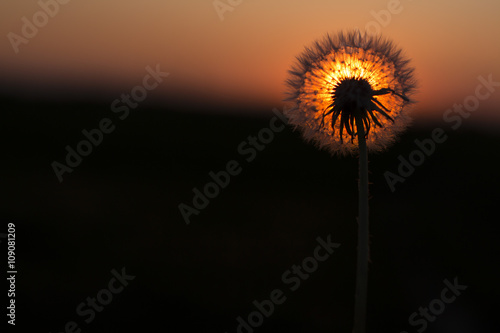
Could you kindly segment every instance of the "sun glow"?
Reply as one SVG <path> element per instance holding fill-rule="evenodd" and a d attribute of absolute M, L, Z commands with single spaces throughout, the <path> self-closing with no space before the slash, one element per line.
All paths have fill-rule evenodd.
<path fill-rule="evenodd" d="M 358 133 L 364 133 L 368 150 L 372 152 L 385 150 L 408 125 L 411 119 L 408 115 L 408 108 L 415 102 L 410 99 L 415 91 L 416 83 L 413 77 L 414 69 L 409 66 L 410 61 L 402 55 L 402 50 L 398 48 L 389 40 L 356 31 L 341 32 L 336 36 L 327 35 L 322 40 L 318 40 L 310 47 L 306 47 L 289 72 L 289 77 L 286 81 L 288 88 L 286 101 L 291 101 L 295 106 L 285 113 L 291 124 L 301 131 L 304 138 L 317 144 L 320 148 L 328 150 L 333 154 L 355 154 L 359 151 Z"/>
<path fill-rule="evenodd" d="M 323 120 L 323 115 L 329 108 L 333 101 L 333 93 L 338 85 L 346 79 L 357 79 L 367 81 L 373 90 L 388 88 L 396 90 L 401 83 L 397 82 L 395 65 L 382 56 L 371 51 L 353 47 L 344 47 L 335 52 L 331 53 L 317 63 L 312 65 L 312 70 L 306 73 L 304 83 L 298 98 L 298 102 L 314 111 L 315 115 L 309 126 L 320 130 L 330 135 L 332 134 L 331 117 L 324 117 L 324 126 L 319 126 Z M 394 94 L 377 95 L 378 101 L 391 111 L 390 115 L 393 119 L 397 117 L 403 106 L 403 101 Z M 379 115 L 378 119 L 382 127 L 373 126 L 368 141 L 376 141 L 391 120 Z M 344 132 L 342 141 L 351 141 L 351 136 Z M 340 128 L 340 122 L 337 122 L 334 127 L 337 134 Z"/>

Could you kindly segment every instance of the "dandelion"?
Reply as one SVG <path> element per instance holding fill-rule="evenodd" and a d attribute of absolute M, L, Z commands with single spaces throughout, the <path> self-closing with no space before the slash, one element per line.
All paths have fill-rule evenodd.
<path fill-rule="evenodd" d="M 328 150 L 330 153 L 342 155 L 359 153 L 359 206 L 358 229 L 358 247 L 354 323 L 354 333 L 364 333 L 366 324 L 366 302 L 369 252 L 368 201 L 368 151 L 375 152 L 385 150 L 409 124 L 410 118 L 407 114 L 407 109 L 413 102 L 410 98 L 416 87 L 416 83 L 413 77 L 413 68 L 409 67 L 409 60 L 404 58 L 401 50 L 396 48 L 393 43 L 378 36 L 374 37 L 357 31 L 346 33 L 341 32 L 335 38 L 328 35 L 321 41 L 317 41 L 312 47 L 306 49 L 298 58 L 298 62 L 289 72 L 287 99 L 295 104 L 286 114 L 291 124 L 301 131 L 304 138 L 317 144 L 319 148 Z"/>
<path fill-rule="evenodd" d="M 408 66 L 409 61 L 403 58 L 400 51 L 389 41 L 357 32 L 341 33 L 334 37 L 328 35 L 321 41 L 317 41 L 312 48 L 307 48 L 298 58 L 298 63 L 292 68 L 287 84 L 289 88 L 287 100 L 295 103 L 295 107 L 287 112 L 290 123 L 300 129 L 305 139 L 315 143 L 334 154 L 355 154 L 359 148 L 358 137 L 355 126 L 357 117 L 365 135 L 368 151 L 380 151 L 388 147 L 409 124 L 410 118 L 404 111 L 407 106 L 412 103 L 409 98 L 415 88 L 415 82 L 413 78 L 413 69 Z"/>

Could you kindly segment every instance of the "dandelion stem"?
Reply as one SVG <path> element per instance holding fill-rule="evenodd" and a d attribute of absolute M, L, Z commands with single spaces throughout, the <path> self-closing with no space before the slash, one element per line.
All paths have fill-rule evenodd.
<path fill-rule="evenodd" d="M 359 149 L 359 195 L 358 240 L 357 270 L 356 281 L 355 303 L 354 326 L 353 333 L 365 333 L 366 325 L 367 294 L 368 280 L 369 243 L 368 194 L 368 164 L 367 149 L 364 129 L 361 115 L 357 112 L 356 119 L 357 133 Z"/>

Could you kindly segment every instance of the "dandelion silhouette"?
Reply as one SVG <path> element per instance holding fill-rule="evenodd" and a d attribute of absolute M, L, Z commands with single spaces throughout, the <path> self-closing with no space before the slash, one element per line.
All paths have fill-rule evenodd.
<path fill-rule="evenodd" d="M 414 102 L 409 98 L 415 90 L 416 83 L 413 77 L 413 68 L 409 67 L 409 60 L 404 58 L 401 50 L 396 48 L 393 43 L 378 36 L 371 36 L 356 31 L 347 33 L 341 32 L 335 38 L 328 35 L 321 41 L 316 41 L 312 48 L 306 48 L 290 71 L 290 77 L 287 81 L 288 91 L 288 100 L 296 105 L 286 113 L 290 123 L 300 130 L 307 141 L 312 141 L 330 153 L 343 155 L 359 153 L 359 206 L 358 229 L 358 249 L 354 323 L 354 333 L 365 333 L 366 319 L 367 285 L 369 252 L 368 203 L 368 151 L 372 152 L 381 151 L 388 147 L 409 124 L 410 119 L 406 112 L 409 105 Z"/>

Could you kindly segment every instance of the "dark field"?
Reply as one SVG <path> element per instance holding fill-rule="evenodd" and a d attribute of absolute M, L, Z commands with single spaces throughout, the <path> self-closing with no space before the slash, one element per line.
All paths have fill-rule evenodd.
<path fill-rule="evenodd" d="M 238 152 L 238 146 L 267 126 L 274 115 L 269 107 L 268 117 L 218 115 L 184 109 L 181 105 L 168 108 L 145 106 L 137 108 L 122 122 L 106 103 L 54 103 L 44 100 L 25 101 L 3 98 L 2 140 L 1 219 L 16 224 L 18 274 L 16 303 L 19 332 L 36 327 L 39 332 L 64 332 L 66 323 L 74 321 L 83 332 L 237 332 L 237 317 L 247 318 L 256 308 L 251 302 L 268 300 L 273 289 L 281 290 L 285 298 L 254 332 L 351 332 L 353 318 L 357 223 L 357 158 L 331 156 L 306 143 L 288 126 L 250 160 Z M 408 317 L 441 296 L 445 279 L 468 287 L 427 325 L 426 332 L 498 332 L 499 268 L 500 132 L 465 124 L 455 132 L 447 123 L 412 127 L 386 152 L 370 156 L 370 191 L 371 257 L 368 306 L 370 332 L 416 332 L 421 325 L 410 326 Z M 96 128 L 103 117 L 111 119 L 116 127 L 71 173 L 65 173 L 61 184 L 51 166 L 54 160 L 64 163 L 67 145 L 74 148 L 84 137 L 80 131 Z M 400 154 L 406 159 L 417 147 L 413 140 L 429 138 L 434 127 L 443 127 L 448 138 L 392 192 L 383 176 L 386 171 L 397 173 Z M 193 206 L 193 188 L 202 189 L 211 179 L 208 172 L 224 170 L 231 159 L 237 161 L 241 169 L 209 204 L 186 224 L 177 206 L 182 203 Z M 319 237 L 328 238 L 341 245 L 292 291 L 281 275 L 313 254 Z M 91 319 L 76 312 L 78 306 L 107 286 L 114 270 L 124 269 L 135 278 Z"/>

